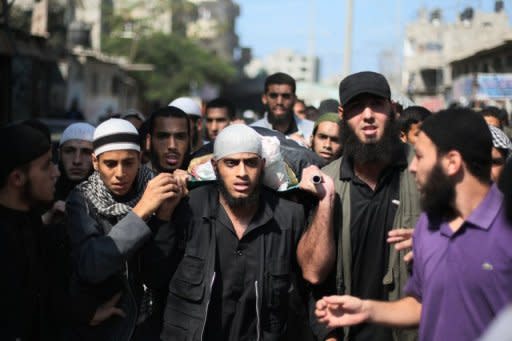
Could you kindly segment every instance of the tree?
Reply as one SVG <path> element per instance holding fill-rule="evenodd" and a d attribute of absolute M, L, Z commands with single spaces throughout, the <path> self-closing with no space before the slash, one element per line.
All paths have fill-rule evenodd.
<path fill-rule="evenodd" d="M 190 94 L 191 86 L 201 86 L 205 84 L 223 84 L 231 80 L 235 74 L 235 70 L 233 66 L 201 47 L 191 40 L 178 35 L 158 33 L 154 33 L 131 39 L 126 39 L 112 35 L 103 41 L 103 50 L 109 54 L 131 56 L 132 63 L 145 63 L 154 65 L 154 71 L 148 72 L 134 73 L 134 77 L 141 82 L 145 90 L 144 99 L 148 101 L 160 101 L 166 103 L 176 97 Z"/>

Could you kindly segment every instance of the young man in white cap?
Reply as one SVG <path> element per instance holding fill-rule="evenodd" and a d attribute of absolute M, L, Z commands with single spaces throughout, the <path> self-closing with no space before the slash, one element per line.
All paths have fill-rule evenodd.
<path fill-rule="evenodd" d="M 92 159 L 94 126 L 87 123 L 80 122 L 69 125 L 63 132 L 60 140 L 58 153 L 59 157 L 59 168 L 61 172 L 61 176 L 58 181 L 56 186 L 57 190 L 56 195 L 56 200 L 65 200 L 70 191 L 78 184 L 86 179 L 93 172 Z"/>
<path fill-rule="evenodd" d="M 217 183 L 200 187 L 191 191 L 176 209 L 171 221 L 171 229 L 184 229 L 184 255 L 170 283 L 162 335 L 163 340 L 281 340 L 286 336 L 287 328 L 289 292 L 292 275 L 296 273 L 295 249 L 305 223 L 302 205 L 284 199 L 261 184 L 265 161 L 262 157 L 261 137 L 251 127 L 235 123 L 223 129 L 215 139 L 213 164 L 217 175 Z"/>
<path fill-rule="evenodd" d="M 158 330 L 144 330 L 148 318 L 158 314 L 158 302 L 153 294 L 166 284 L 167 279 L 152 276 L 152 271 L 166 255 L 166 250 L 157 248 L 160 239 L 167 239 L 170 232 L 165 226 L 179 198 L 185 191 L 183 184 L 177 182 L 170 173 L 162 173 L 153 178 L 150 170 L 140 165 L 140 152 L 138 132 L 132 124 L 122 119 L 109 119 L 95 129 L 93 145 L 93 163 L 95 171 L 88 179 L 73 190 L 68 199 L 66 208 L 72 245 L 72 264 L 71 292 L 73 296 L 85 292 L 93 298 L 88 304 L 98 307 L 113 296 L 120 303 L 99 321 L 92 320 L 88 325 L 78 325 L 73 328 L 74 337 L 90 340 L 134 339 L 149 340 L 157 338 Z"/>
<path fill-rule="evenodd" d="M 189 120 L 191 151 L 193 152 L 199 149 L 203 145 L 202 132 L 202 114 L 200 105 L 196 101 L 189 97 L 180 97 L 169 103 L 169 106 L 175 107 L 180 109 L 185 112 L 188 116 Z"/>

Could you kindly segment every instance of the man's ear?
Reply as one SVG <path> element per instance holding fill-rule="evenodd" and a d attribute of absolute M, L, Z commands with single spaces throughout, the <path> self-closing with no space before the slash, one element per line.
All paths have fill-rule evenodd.
<path fill-rule="evenodd" d="M 91 154 L 92 158 L 92 161 L 94 170 L 98 171 L 99 166 L 99 162 L 98 157 L 96 157 L 95 153 L 93 153 Z"/>
<path fill-rule="evenodd" d="M 343 120 L 343 109 L 341 105 L 339 106 L 338 107 L 338 115 L 340 120 Z"/>
<path fill-rule="evenodd" d="M 461 155 L 460 152 L 459 152 L 455 150 L 451 150 L 444 155 L 442 163 L 444 170 L 447 175 L 452 176 L 458 173 L 461 169 L 463 165 L 463 160 Z"/>
<path fill-rule="evenodd" d="M 151 134 L 147 133 L 146 136 L 146 141 L 145 148 L 146 150 L 144 151 L 150 151 L 151 149 Z"/>
<path fill-rule="evenodd" d="M 28 179 L 28 175 L 25 172 L 18 168 L 17 168 L 12 171 L 8 177 L 8 182 L 12 184 L 16 187 L 23 187 L 26 183 Z"/>
<path fill-rule="evenodd" d="M 268 104 L 267 97 L 266 99 L 266 94 L 262 94 L 262 95 L 261 99 L 263 104 L 266 105 Z"/>
<path fill-rule="evenodd" d="M 403 143 L 407 143 L 408 140 L 407 135 L 408 134 L 405 134 L 402 130 L 400 133 L 400 139 Z"/>

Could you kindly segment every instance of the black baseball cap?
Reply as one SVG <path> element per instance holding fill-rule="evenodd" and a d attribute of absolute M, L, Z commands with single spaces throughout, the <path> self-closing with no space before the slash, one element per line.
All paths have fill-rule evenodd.
<path fill-rule="evenodd" d="M 347 104 L 353 98 L 361 94 L 366 93 L 389 99 L 391 98 L 391 93 L 389 85 L 385 77 L 381 74 L 369 71 L 364 71 L 349 75 L 340 82 L 339 91 L 340 105 L 343 106 Z"/>

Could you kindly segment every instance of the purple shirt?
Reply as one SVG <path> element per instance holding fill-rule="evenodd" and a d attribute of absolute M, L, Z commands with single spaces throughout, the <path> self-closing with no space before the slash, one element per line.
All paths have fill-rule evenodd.
<path fill-rule="evenodd" d="M 422 304 L 419 332 L 421 340 L 441 340 L 462 341 L 475 340 L 484 330 L 499 311 L 512 301 L 512 224 L 505 220 L 503 202 L 503 196 L 496 186 L 492 186 L 489 192 L 455 234 L 446 222 L 441 223 L 438 230 L 428 230 L 430 222 L 425 214 L 420 215 L 413 237 L 413 248 L 414 256 L 413 273 L 405 289 L 406 294 L 417 298 Z"/>

